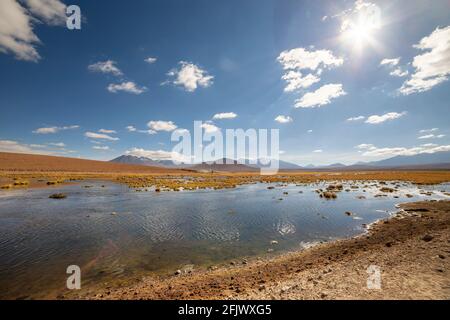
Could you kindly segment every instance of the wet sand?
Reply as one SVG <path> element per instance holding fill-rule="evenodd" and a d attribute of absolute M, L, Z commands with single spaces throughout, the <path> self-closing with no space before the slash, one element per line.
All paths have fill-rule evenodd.
<path fill-rule="evenodd" d="M 107 287 L 73 295 L 58 297 L 69 299 L 450 299 L 450 201 L 427 201 L 400 205 L 399 214 L 388 220 L 382 220 L 370 226 L 367 233 L 355 238 L 320 244 L 302 251 L 286 254 L 266 260 L 262 259 L 233 261 L 230 265 L 207 270 L 182 270 L 180 274 L 163 277 L 149 276 L 134 284 Z M 381 289 L 367 289 L 368 274 L 366 269 L 372 265 L 377 266 L 381 271 Z"/>

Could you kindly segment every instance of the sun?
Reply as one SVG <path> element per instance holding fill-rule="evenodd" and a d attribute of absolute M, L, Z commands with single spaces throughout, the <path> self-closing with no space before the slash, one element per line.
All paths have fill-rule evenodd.
<path fill-rule="evenodd" d="M 361 47 L 365 45 L 374 41 L 374 38 L 373 38 L 377 28 L 371 24 L 363 23 L 359 23 L 350 26 L 345 32 L 344 36 L 347 41 L 351 43 L 355 46 Z"/>
<path fill-rule="evenodd" d="M 352 47 L 361 49 L 369 45 L 373 47 L 377 46 L 376 36 L 381 26 L 381 16 L 378 7 L 373 5 L 365 4 L 359 8 L 354 13 L 345 17 L 342 22 L 341 29 L 341 39 Z"/>

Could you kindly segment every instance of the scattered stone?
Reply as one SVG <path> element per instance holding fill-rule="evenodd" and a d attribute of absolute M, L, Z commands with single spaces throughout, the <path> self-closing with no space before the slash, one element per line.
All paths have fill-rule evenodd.
<path fill-rule="evenodd" d="M 329 199 L 336 199 L 337 197 L 336 193 L 328 191 L 324 192 L 321 194 L 321 198 L 323 196 L 324 198 Z"/>
<path fill-rule="evenodd" d="M 423 237 L 422 238 L 423 241 L 428 242 L 434 239 L 434 237 L 428 234 Z"/>
<path fill-rule="evenodd" d="M 18 180 L 13 183 L 15 187 L 16 186 L 24 186 L 29 185 L 29 182 L 24 180 L 22 181 L 23 180 Z"/>
<path fill-rule="evenodd" d="M 182 271 L 180 270 L 176 270 L 174 274 L 177 275 L 181 275 Z"/>
<path fill-rule="evenodd" d="M 285 286 L 281 288 L 280 293 L 284 293 L 288 291 L 289 291 L 290 287 L 286 286 Z"/>
<path fill-rule="evenodd" d="M 55 193 L 57 194 L 53 194 L 49 196 L 49 198 L 54 199 L 63 199 L 67 198 L 67 195 L 62 193 Z"/>
<path fill-rule="evenodd" d="M 348 211 L 347 211 L 344 213 L 348 216 L 352 216 L 352 212 Z"/>
<path fill-rule="evenodd" d="M 405 211 L 409 211 L 408 212 L 410 211 L 419 212 L 429 212 L 429 210 L 425 208 L 414 208 L 410 209 L 405 209 Z"/>
<path fill-rule="evenodd" d="M 279 241 L 273 240 L 270 242 L 271 245 L 275 245 L 279 243 L 277 242 Z"/>

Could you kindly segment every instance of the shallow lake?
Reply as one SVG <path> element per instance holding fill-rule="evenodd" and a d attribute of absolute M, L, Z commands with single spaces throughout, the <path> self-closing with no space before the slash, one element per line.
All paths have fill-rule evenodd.
<path fill-rule="evenodd" d="M 325 188 L 327 184 L 292 185 L 282 186 L 274 184 L 275 189 L 269 189 L 267 184 L 242 185 L 234 189 L 169 192 L 137 192 L 124 185 L 97 181 L 41 189 L 32 189 L 0 191 L 0 298 L 38 298 L 64 292 L 67 277 L 66 268 L 70 265 L 77 265 L 81 267 L 83 289 L 113 281 L 134 281 L 149 273 L 172 274 L 175 270 L 209 266 L 238 261 L 246 257 L 264 256 L 302 248 L 312 243 L 353 236 L 365 232 L 363 225 L 385 217 L 396 211 L 395 204 L 409 201 L 449 198 L 441 192 L 450 190 L 449 184 L 419 187 L 406 183 L 400 183 L 399 190 L 384 197 L 373 197 L 379 193 L 374 181 L 364 188 L 362 183 L 344 183 L 344 190 L 355 184 L 360 188 L 339 192 L 336 200 L 324 200 L 313 190 Z M 49 195 L 61 192 L 67 194 L 67 199 L 48 199 Z M 433 190 L 431 197 L 420 193 L 424 190 Z M 346 210 L 352 212 L 351 216 L 345 215 Z M 405 194 L 412 194 L 413 198 L 407 198 Z M 362 195 L 367 199 L 357 199 Z"/>

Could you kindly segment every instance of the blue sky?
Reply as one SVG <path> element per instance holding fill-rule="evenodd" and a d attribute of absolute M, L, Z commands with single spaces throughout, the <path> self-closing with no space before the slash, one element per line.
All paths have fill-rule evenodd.
<path fill-rule="evenodd" d="M 150 1 L 2 0 L 0 6 L 0 37 L 0 151 L 53 154 L 74 157 L 108 160 L 126 152 L 161 157 L 174 146 L 169 139 L 172 131 L 181 128 L 192 129 L 194 119 L 208 121 L 210 131 L 229 128 L 280 128 L 281 159 L 301 164 L 353 163 L 359 161 L 370 161 L 394 156 L 449 150 L 450 4 L 448 0 L 421 1 L 268 1 L 264 0 L 228 1 Z M 65 27 L 64 7 L 73 4 L 80 6 L 83 19 L 81 30 L 70 30 Z"/>

